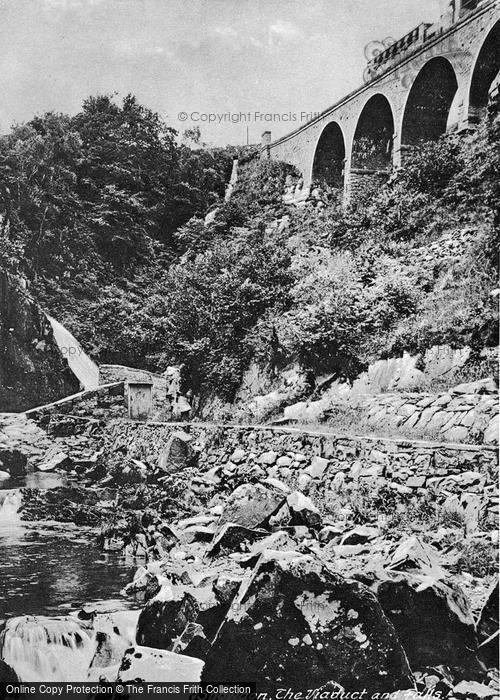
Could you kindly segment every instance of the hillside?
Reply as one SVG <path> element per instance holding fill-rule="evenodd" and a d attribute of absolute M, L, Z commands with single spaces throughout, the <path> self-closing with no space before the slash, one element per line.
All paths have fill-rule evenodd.
<path fill-rule="evenodd" d="M 253 395 L 264 395 L 292 380 L 293 390 L 283 405 L 314 394 L 324 376 L 352 381 L 373 362 L 409 353 L 419 356 L 431 347 L 471 348 L 468 359 L 455 382 L 490 376 L 494 367 L 485 349 L 497 345 L 498 322 L 496 317 L 498 200 L 500 166 L 498 105 L 492 105 L 487 118 L 474 133 L 447 136 L 414 149 L 403 167 L 384 187 L 366 188 L 345 208 L 336 192 L 318 184 L 313 201 L 301 210 L 284 202 L 283 193 L 298 176 L 290 166 L 240 153 L 239 177 L 229 202 L 221 200 L 236 151 L 203 148 L 196 133 L 190 146 L 176 142 L 176 134 L 130 96 L 120 105 L 104 97 L 89 99 L 76 117 L 49 114 L 17 127 L 0 142 L 1 205 L 4 209 L 1 266 L 27 277 L 33 297 L 74 334 L 94 361 L 131 365 L 161 372 L 169 365 L 183 364 L 184 390 L 191 390 L 199 415 L 245 419 Z M 202 218 L 213 205 L 218 206 L 207 225 Z M 272 405 L 271 414 L 282 406 Z"/>

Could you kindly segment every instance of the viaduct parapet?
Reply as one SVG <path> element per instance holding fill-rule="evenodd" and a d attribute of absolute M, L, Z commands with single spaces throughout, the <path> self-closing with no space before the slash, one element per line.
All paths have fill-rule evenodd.
<path fill-rule="evenodd" d="M 393 169 L 401 165 L 408 150 L 421 142 L 435 139 L 447 131 L 468 129 L 477 124 L 486 109 L 491 92 L 498 91 L 500 63 L 500 0 L 453 0 L 438 24 L 421 24 L 401 39 L 380 48 L 366 66 L 364 85 L 298 129 L 273 142 L 269 131 L 263 134 L 261 157 L 280 160 L 295 165 L 303 175 L 303 197 L 308 195 L 312 183 L 326 182 L 330 186 L 343 189 L 346 197 L 366 178 L 385 179 Z"/>

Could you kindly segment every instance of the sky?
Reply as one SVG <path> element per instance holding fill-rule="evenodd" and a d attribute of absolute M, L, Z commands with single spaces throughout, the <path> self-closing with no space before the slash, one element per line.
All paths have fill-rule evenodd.
<path fill-rule="evenodd" d="M 370 41 L 401 37 L 422 21 L 437 21 L 444 0 L 0 0 L 0 133 L 5 133 L 13 123 L 29 120 L 34 115 L 51 110 L 74 114 L 88 95 L 117 93 L 118 98 L 131 92 L 182 134 L 185 129 L 200 126 L 203 142 L 218 145 L 260 142 L 262 132 L 269 129 L 275 140 L 361 85 L 365 61 L 364 48 Z"/>

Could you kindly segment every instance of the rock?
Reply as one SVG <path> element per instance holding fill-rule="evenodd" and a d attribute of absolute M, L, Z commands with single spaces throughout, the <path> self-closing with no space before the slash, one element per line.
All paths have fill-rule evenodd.
<path fill-rule="evenodd" d="M 411 477 L 406 480 L 406 486 L 413 489 L 416 488 L 423 488 L 425 485 L 426 481 L 426 477 L 424 476 L 413 476 L 415 477 Z"/>
<path fill-rule="evenodd" d="M 440 559 L 438 550 L 434 547 L 421 541 L 417 536 L 413 536 L 399 543 L 389 560 L 388 565 L 388 569 L 398 571 L 419 570 L 432 575 L 437 578 L 445 578 L 445 573 L 440 564 Z"/>
<path fill-rule="evenodd" d="M 244 461 L 246 457 L 246 453 L 245 450 L 239 448 L 234 450 L 230 458 L 230 461 L 237 465 L 238 465 Z"/>
<path fill-rule="evenodd" d="M 359 478 L 375 478 L 382 475 L 384 468 L 382 464 L 373 464 L 375 465 L 361 467 L 362 468 L 359 474 Z"/>
<path fill-rule="evenodd" d="M 499 422 L 499 415 L 495 415 L 490 421 L 484 433 L 483 440 L 484 444 L 498 444 L 500 423 Z"/>
<path fill-rule="evenodd" d="M 460 426 L 454 426 L 444 432 L 444 438 L 448 441 L 453 443 L 465 442 L 468 437 L 468 431 L 466 427 Z"/>
<path fill-rule="evenodd" d="M 193 525 L 184 529 L 181 534 L 181 541 L 187 543 L 191 543 L 196 541 L 201 542 L 211 542 L 216 532 L 216 528 L 215 525 L 204 526 L 202 525 Z"/>
<path fill-rule="evenodd" d="M 177 521 L 176 526 L 179 530 L 183 530 L 190 527 L 194 525 L 207 525 L 213 523 L 215 519 L 215 515 L 201 515 L 187 518 Z"/>
<path fill-rule="evenodd" d="M 97 631 L 95 636 L 96 646 L 96 650 L 89 667 L 90 669 L 103 668 L 119 665 L 126 649 L 129 646 L 126 640 L 114 632 L 109 633 L 105 632 Z"/>
<path fill-rule="evenodd" d="M 472 681 L 463 681 L 453 688 L 453 696 L 462 700 L 482 700 L 498 698 L 498 694 L 495 689 L 480 683 Z"/>
<path fill-rule="evenodd" d="M 196 682 L 200 680 L 204 664 L 200 659 L 178 654 L 168 651 L 140 646 L 127 648 L 122 659 L 118 673 L 117 682 L 121 683 L 156 682 Z"/>
<path fill-rule="evenodd" d="M 242 551 L 242 545 L 252 543 L 258 539 L 266 536 L 268 532 L 264 530 L 255 530 L 231 523 L 226 523 L 214 538 L 206 556 L 214 557 L 225 551 L 231 552 L 238 551 Z"/>
<path fill-rule="evenodd" d="M 48 459 L 40 463 L 36 464 L 36 469 L 40 471 L 51 471 L 55 469 L 62 468 L 66 469 L 70 467 L 72 463 L 72 461 L 68 455 L 64 452 L 58 452 Z"/>
<path fill-rule="evenodd" d="M 490 591 L 487 601 L 481 611 L 477 626 L 477 632 L 479 644 L 479 656 L 488 668 L 498 668 L 499 662 L 499 584 L 498 579 Z"/>
<path fill-rule="evenodd" d="M 492 376 L 487 378 L 458 385 L 449 390 L 451 394 L 498 394 L 498 384 Z"/>
<path fill-rule="evenodd" d="M 286 456 L 280 456 L 275 464 L 279 467 L 288 467 L 292 464 L 292 460 L 290 457 Z"/>
<path fill-rule="evenodd" d="M 257 461 L 261 464 L 271 466 L 275 464 L 277 460 L 278 456 L 276 452 L 272 451 L 268 451 L 260 455 Z"/>
<path fill-rule="evenodd" d="M 182 634 L 189 622 L 195 622 L 199 612 L 199 606 L 196 600 L 190 593 L 186 593 L 180 598 L 176 600 L 162 600 L 160 596 L 153 599 L 143 608 L 138 619 L 136 640 L 140 645 L 153 647 L 157 649 L 171 649 L 174 640 Z"/>
<path fill-rule="evenodd" d="M 190 622 L 187 625 L 180 637 L 176 639 L 173 645 L 172 651 L 176 653 L 183 654 L 190 656 L 196 656 L 196 658 L 201 658 L 203 657 L 187 652 L 188 647 L 194 650 L 196 648 L 200 652 L 203 648 L 205 655 L 210 647 L 210 645 L 204 633 L 202 625 Z"/>
<path fill-rule="evenodd" d="M 328 466 L 329 462 L 328 460 L 317 456 L 314 456 L 311 462 L 311 465 L 303 471 L 308 474 L 313 478 L 320 478 L 324 473 Z"/>
<path fill-rule="evenodd" d="M 411 667 L 414 671 L 442 665 L 450 668 L 456 681 L 466 678 L 481 678 L 482 671 L 476 657 L 477 641 L 471 609 L 468 601 L 463 592 L 457 588 L 440 581 L 427 580 L 423 577 L 410 574 L 403 574 L 395 579 L 383 581 L 376 585 L 377 596 L 384 611 L 393 624 L 406 653 Z"/>
<path fill-rule="evenodd" d="M 452 475 L 448 478 L 458 483 L 462 488 L 466 488 L 475 485 L 484 484 L 485 480 L 485 476 L 478 472 L 472 471 L 468 471 L 458 474 Z"/>
<path fill-rule="evenodd" d="M 318 535 L 319 541 L 324 544 L 328 544 L 328 543 L 336 538 L 340 538 L 344 531 L 344 529 L 340 527 L 328 525 L 321 529 Z"/>
<path fill-rule="evenodd" d="M 290 493 L 290 488 L 282 481 L 276 478 L 268 477 L 262 481 L 263 484 L 270 486 L 278 491 L 280 491 L 284 494 Z"/>
<path fill-rule="evenodd" d="M 291 525 L 303 525 L 314 528 L 319 528 L 321 524 L 321 516 L 319 511 L 310 499 L 299 491 L 295 491 L 287 497 L 287 502 L 291 515 Z"/>
<path fill-rule="evenodd" d="M 0 444 L 0 469 L 3 471 L 8 472 L 10 476 L 22 476 L 26 474 L 27 457 L 20 450 L 7 446 L 9 445 Z"/>
<path fill-rule="evenodd" d="M 310 485 L 312 481 L 312 477 L 309 474 L 305 473 L 301 473 L 298 478 L 297 483 L 297 487 L 299 491 L 306 491 Z"/>
<path fill-rule="evenodd" d="M 261 555 L 268 550 L 277 552 L 292 551 L 296 551 L 296 543 L 287 531 L 281 530 L 258 541 L 250 546 L 250 553 L 247 555 L 243 555 L 239 561 L 240 565 L 247 567 L 254 567 Z"/>
<path fill-rule="evenodd" d="M 283 413 L 285 419 L 290 420 L 304 420 L 305 415 L 307 407 L 307 402 L 303 401 L 285 407 Z"/>
<path fill-rule="evenodd" d="M 364 544 L 373 539 L 379 535 L 379 530 L 376 528 L 364 526 L 356 526 L 342 537 L 340 544 L 343 545 L 351 545 Z"/>
<path fill-rule="evenodd" d="M 6 663 L 0 658 L 0 683 L 8 684 L 13 683 L 18 683 L 21 682 L 13 668 Z"/>
<path fill-rule="evenodd" d="M 181 470 L 187 467 L 194 457 L 194 451 L 191 445 L 192 439 L 191 435 L 183 431 L 177 431 L 171 435 L 158 460 L 158 468 L 163 472 L 170 474 Z"/>
<path fill-rule="evenodd" d="M 318 559 L 292 552 L 262 555 L 249 581 L 242 585 L 217 635 L 207 658 L 202 679 L 224 678 L 226 682 L 259 679 L 259 692 L 272 691 L 284 683 L 297 691 L 320 687 L 334 679 L 348 691 L 360 691 L 367 687 L 372 692 L 391 692 L 399 688 L 412 688 L 411 674 L 403 651 L 392 627 L 387 621 L 374 595 L 362 584 L 347 580 L 331 571 Z"/>
<path fill-rule="evenodd" d="M 277 490 L 266 486 L 260 483 L 253 484 L 249 483 L 245 483 L 236 488 L 229 497 L 225 506 L 222 517 L 223 521 L 237 524 L 250 529 L 258 528 L 264 525 L 270 516 L 274 514 L 284 501 L 284 494 Z"/>

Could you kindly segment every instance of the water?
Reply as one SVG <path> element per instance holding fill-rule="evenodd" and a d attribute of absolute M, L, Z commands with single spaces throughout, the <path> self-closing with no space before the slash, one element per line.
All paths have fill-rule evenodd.
<path fill-rule="evenodd" d="M 134 561 L 127 560 L 118 552 L 101 553 L 97 545 L 96 530 L 67 523 L 45 522 L 23 522 L 18 512 L 22 499 L 20 487 L 53 488 L 66 484 L 66 477 L 53 473 L 31 472 L 20 481 L 4 480 L 0 483 L 0 624 L 5 621 L 5 628 L 0 640 L 0 657 L 13 667 L 22 681 L 81 680 L 108 674 L 113 678 L 123 650 L 134 642 L 137 611 L 131 610 L 133 603 L 120 596 L 120 592 L 132 579 L 136 565 Z M 99 654 L 108 661 L 108 670 L 100 668 L 97 632 L 106 631 L 105 651 Z M 82 608 L 100 613 L 92 622 L 81 621 L 75 616 Z"/>

